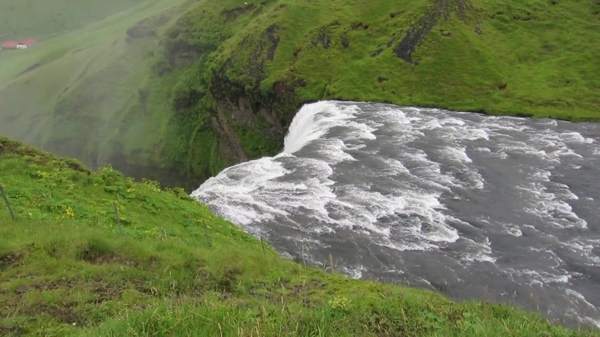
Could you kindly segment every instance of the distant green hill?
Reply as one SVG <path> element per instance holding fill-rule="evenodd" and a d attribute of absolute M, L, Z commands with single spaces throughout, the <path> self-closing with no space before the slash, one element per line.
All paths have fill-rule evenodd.
<path fill-rule="evenodd" d="M 154 181 L 137 183 L 109 167 L 92 172 L 75 160 L 57 157 L 0 136 L 0 180 L 16 218 L 13 222 L 4 201 L 0 196 L 0 336 L 357 336 L 600 336 L 597 331 L 567 329 L 549 322 L 537 315 L 516 310 L 505 305 L 476 302 L 453 302 L 428 291 L 351 279 L 300 265 L 280 257 L 269 247 L 209 211 L 207 207 L 192 200 L 180 189 L 163 189 Z"/>
<path fill-rule="evenodd" d="M 32 36 L 38 39 L 43 39 L 81 27 L 100 20 L 118 12 L 122 11 L 144 2 L 148 2 L 151 0 L 79 0 L 75 1 L 69 0 L 19 0 L 15 1 L 0 1 L 0 40 L 23 39 Z"/>
<path fill-rule="evenodd" d="M 184 184 L 189 190 L 230 164 L 274 153 L 280 151 L 287 128 L 301 104 L 323 99 L 378 101 L 405 105 L 439 107 L 492 114 L 558 118 L 579 121 L 600 121 L 600 42 L 600 2 L 588 0 L 510 0 L 406 0 L 402 1 L 324 0 L 147 0 L 131 8 L 132 2 L 114 2 L 113 15 L 39 44 L 30 50 L 0 53 L 0 132 L 62 155 L 74 156 L 94 168 L 107 162 L 134 177 L 152 177 L 166 184 Z M 55 0 L 56 8 L 66 12 L 68 3 Z M 23 6 L 16 17 L 27 17 Z M 0 19 L 12 17 L 0 10 Z"/>
<path fill-rule="evenodd" d="M 149 80 L 153 59 L 160 56 L 159 39 L 167 28 L 171 26 L 195 2 L 180 0 L 150 0 L 144 1 L 129 2 L 113 2 L 122 6 L 126 3 L 130 6 L 103 19 L 42 42 L 25 51 L 0 51 L 0 132 L 34 144 L 62 155 L 68 155 L 78 158 L 94 168 L 109 162 L 117 167 L 126 168 L 128 162 L 145 164 L 152 167 L 151 171 L 141 165 L 131 168 L 140 176 L 157 178 L 168 175 L 169 169 L 160 170 L 163 162 L 160 147 L 169 118 L 168 105 L 170 90 L 167 84 L 159 89 L 165 94 L 155 94 L 149 101 L 157 103 L 146 109 L 139 106 L 143 93 L 139 88 L 155 86 Z M 102 2 L 94 2 L 88 8 L 92 8 Z M 0 12 L 0 19 L 4 17 L 5 12 Z M 63 11 L 68 2 L 63 2 Z"/>

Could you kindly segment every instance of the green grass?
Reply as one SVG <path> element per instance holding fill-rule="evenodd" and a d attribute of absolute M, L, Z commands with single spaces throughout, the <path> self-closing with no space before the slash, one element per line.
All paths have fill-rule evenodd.
<path fill-rule="evenodd" d="M 192 200 L 180 189 L 161 190 L 156 182 L 137 183 L 108 167 L 92 173 L 77 161 L 56 157 L 5 138 L 0 138 L 0 179 L 18 220 L 13 223 L 2 201 L 0 211 L 0 336 L 352 336 L 600 336 L 595 330 L 571 330 L 549 322 L 536 314 L 522 312 L 506 305 L 477 302 L 453 302 L 429 291 L 352 279 L 296 264 L 280 257 L 269 247 L 209 211 L 207 207 Z M 113 203 L 117 205 L 122 233 L 116 223 Z"/>
<path fill-rule="evenodd" d="M 280 150 L 286 127 L 301 104 L 323 99 L 390 102 L 401 105 L 436 107 L 479 112 L 490 114 L 556 118 L 577 121 L 600 121 L 600 100 L 596 94 L 600 89 L 600 63 L 595 61 L 600 49 L 595 32 L 600 31 L 599 6 L 588 1 L 548 2 L 544 0 L 512 1 L 425 0 L 396 2 L 382 1 L 332 0 L 294 1 L 289 0 L 249 1 L 247 6 L 232 0 L 206 0 L 177 21 L 164 42 L 166 54 L 178 53 L 176 46 L 203 50 L 205 55 L 195 66 L 200 71 L 182 72 L 177 85 L 177 92 L 185 97 L 191 93 L 202 98 L 185 106 L 196 118 L 175 121 L 182 131 L 178 133 L 183 139 L 173 152 L 179 160 L 177 166 L 202 179 L 217 156 L 197 153 L 196 149 L 213 140 L 210 136 L 197 137 L 194 126 L 206 129 L 208 117 L 216 117 L 221 125 L 227 125 L 232 131 L 225 134 L 221 131 L 218 146 L 220 153 L 241 151 L 251 158 L 274 154 Z M 416 31 L 427 26 L 433 18 L 435 23 L 414 46 L 409 58 L 397 56 L 408 31 Z M 243 160 L 244 156 L 229 156 L 229 162 Z M 182 113 L 174 108 L 172 114 Z"/>
<path fill-rule="evenodd" d="M 22 1 L 4 1 L 0 3 L 0 39 L 7 40 L 18 40 L 33 37 L 39 40 L 43 40 L 84 26 L 103 19 L 113 14 L 130 8 L 148 0 L 106 0 L 102 1 L 88 0 L 71 1 L 65 0 L 24 0 Z"/>
<path fill-rule="evenodd" d="M 151 90 L 157 87 L 152 78 L 151 66 L 161 55 L 159 41 L 162 35 L 194 2 L 182 0 L 148 0 L 129 2 L 129 6 L 117 12 L 117 6 L 105 5 L 106 9 L 113 8 L 116 13 L 72 31 L 42 42 L 28 50 L 0 52 L 0 132 L 60 154 L 75 157 L 95 168 L 107 163 L 124 168 L 130 164 L 143 166 L 135 169 L 145 173 L 144 166 L 150 166 L 157 172 L 163 165 L 165 154 L 155 149 L 167 138 L 168 132 L 170 87 L 167 80 L 162 88 Z M 140 100 L 140 89 L 153 91 L 148 106 Z M 131 38 L 127 32 L 131 27 L 146 33 Z M 77 10 L 65 8 L 57 1 L 56 6 L 62 10 Z"/>
<path fill-rule="evenodd" d="M 269 86 L 279 81 L 288 82 L 300 78 L 308 84 L 296 90 L 300 101 L 332 98 L 383 101 L 406 105 L 419 105 L 443 107 L 460 110 L 485 111 L 492 114 L 526 114 L 538 117 L 551 117 L 576 120 L 600 120 L 600 101 L 596 93 L 600 88 L 600 65 L 595 59 L 600 50 L 596 32 L 600 29 L 598 17 L 599 5 L 586 1 L 559 2 L 554 5 L 544 0 L 512 1 L 504 2 L 489 0 L 472 2 L 456 0 L 441 1 L 436 5 L 431 1 L 407 1 L 400 3 L 380 1 L 365 2 L 348 0 L 326 1 L 293 1 L 279 0 L 264 8 L 259 16 L 225 42 L 215 54 L 214 69 L 220 70 L 224 67 L 230 81 L 245 87 L 257 78 L 247 70 L 257 63 L 255 54 L 265 40 L 265 32 L 270 25 L 278 25 L 277 35 L 280 39 L 273 60 L 262 59 L 265 70 L 258 79 L 263 95 L 273 89 Z M 415 63 L 407 62 L 393 53 L 411 27 L 420 27 L 419 19 L 436 6 L 437 10 L 448 14 L 448 18 L 438 18 L 438 22 L 417 46 L 412 56 Z M 446 3 L 449 7 L 440 7 L 439 3 Z"/>
<path fill-rule="evenodd" d="M 0 53 L 0 132 L 59 154 L 75 157 L 94 169 L 108 163 L 130 175 L 156 178 L 169 185 L 184 183 L 189 190 L 232 163 L 277 153 L 281 148 L 287 127 L 301 104 L 323 99 L 375 101 L 414 106 L 438 107 L 500 115 L 547 117 L 578 121 L 600 121 L 600 72 L 598 36 L 600 4 L 589 0 L 560 1 L 438 0 L 389 1 L 329 0 L 251 0 L 245 3 L 237 0 L 149 0 L 120 3 L 98 11 L 97 20 L 84 26 L 72 20 L 69 30 L 28 50 Z M 40 31 L 56 32 L 53 14 L 39 21 Z M 65 0 L 47 0 L 54 3 L 56 11 L 67 12 Z M 19 5 L 17 18 L 26 17 L 24 5 Z M 71 10 L 79 14 L 88 7 L 78 5 Z M 127 38 L 131 28 L 141 36 Z M 0 19 L 9 16 L 0 10 Z"/>

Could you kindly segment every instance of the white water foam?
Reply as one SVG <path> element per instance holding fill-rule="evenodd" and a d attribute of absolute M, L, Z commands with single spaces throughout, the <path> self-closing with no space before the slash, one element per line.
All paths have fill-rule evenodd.
<path fill-rule="evenodd" d="M 289 128 L 289 132 L 284 141 L 284 153 L 291 154 L 301 149 L 309 143 L 322 137 L 327 131 L 333 127 L 341 125 L 345 125 L 347 121 L 353 118 L 357 109 L 353 107 L 347 107 L 342 110 L 333 102 L 327 101 L 320 102 L 303 106 L 296 115 Z"/>
<path fill-rule="evenodd" d="M 566 228 L 576 227 L 583 228 L 587 228 L 587 222 L 579 217 L 573 210 L 571 206 L 567 202 L 568 199 L 575 200 L 579 199 L 566 185 L 560 184 L 553 184 L 558 187 L 563 187 L 561 198 L 556 194 L 548 192 L 546 186 L 542 182 L 549 182 L 550 172 L 546 171 L 538 171 L 532 175 L 536 180 L 525 186 L 516 187 L 527 194 L 532 198 L 530 205 L 523 208 L 528 212 L 540 218 L 547 223 Z"/>
<path fill-rule="evenodd" d="M 593 267 L 597 267 L 600 266 L 600 255 L 594 253 L 594 249 L 600 246 L 600 239 L 594 239 L 583 237 L 572 239 L 562 245 L 567 249 L 577 254 L 583 261 L 586 264 Z"/>
<path fill-rule="evenodd" d="M 320 154 L 320 159 L 330 164 L 336 164 L 340 163 L 344 161 L 357 161 L 351 154 L 347 153 L 349 149 L 343 141 L 339 139 L 328 139 L 322 142 L 322 145 L 315 151 Z"/>
<path fill-rule="evenodd" d="M 464 147 L 453 147 L 447 146 L 442 149 L 443 156 L 444 154 L 449 160 L 460 163 L 472 163 L 472 161 L 469 157 L 466 152 L 466 148 Z"/>
<path fill-rule="evenodd" d="M 564 262 L 553 251 L 546 248 L 529 247 L 529 251 L 538 256 L 538 263 L 542 264 L 543 268 L 531 269 L 528 265 L 518 269 L 512 267 L 506 268 L 506 271 L 510 272 L 513 278 L 516 277 L 525 278 L 527 283 L 531 286 L 545 287 L 568 283 L 573 276 L 578 276 L 568 272 L 563 268 Z"/>
<path fill-rule="evenodd" d="M 262 189 L 274 179 L 282 176 L 288 172 L 278 163 L 266 158 L 257 160 L 241 164 L 226 169 L 217 176 L 209 179 L 203 184 L 203 188 L 192 193 L 192 197 L 201 198 L 208 202 L 218 196 L 225 198 L 215 205 L 219 214 L 227 214 L 229 220 L 235 223 L 243 225 L 248 225 L 252 223 L 273 219 L 275 214 L 283 215 L 287 215 L 287 213 L 275 207 L 266 200 L 254 198 L 253 192 Z"/>
<path fill-rule="evenodd" d="M 584 304 L 587 308 L 591 312 L 596 314 L 596 316 L 600 315 L 600 311 L 598 307 L 589 302 L 582 294 L 572 289 L 566 289 L 565 292 L 569 296 L 574 300 Z M 587 316 L 583 316 L 579 313 L 572 310 L 570 310 L 569 314 L 574 317 L 578 318 L 582 323 L 588 323 L 594 325 L 598 328 L 600 328 L 600 319 L 595 319 L 591 317 Z"/>
<path fill-rule="evenodd" d="M 388 254 L 390 262 L 404 252 L 451 252 L 454 247 L 460 247 L 462 254 L 455 254 L 454 264 L 467 268 L 474 264 L 494 266 L 510 274 L 515 283 L 528 285 L 569 284 L 574 274 L 559 268 L 555 253 L 532 251 L 545 264 L 538 266 L 498 265 L 499 256 L 491 234 L 509 235 L 514 239 L 537 237 L 547 240 L 559 235 L 552 231 L 578 230 L 587 233 L 587 221 L 577 215 L 571 203 L 581 198 L 567 185 L 553 181 L 553 169 L 565 162 L 580 166 L 583 157 L 576 149 L 596 142 L 576 132 L 557 132 L 553 121 L 544 121 L 545 129 L 518 118 L 492 117 L 475 117 L 433 109 L 325 101 L 306 105 L 299 111 L 290 127 L 282 154 L 234 166 L 207 181 L 191 194 L 226 218 L 243 226 L 252 234 L 264 236 L 276 232 L 278 242 L 288 242 L 287 246 L 278 246 L 281 251 L 290 250 L 290 256 L 301 253 L 292 251 L 302 246 L 305 260 L 320 263 L 310 257 L 311 252 L 322 251 L 351 243 L 368 251 L 375 250 Z M 488 162 L 506 165 L 504 173 L 515 177 L 514 186 L 500 186 L 504 192 L 497 198 L 518 198 L 515 209 L 506 211 L 508 218 L 463 218 L 460 207 L 468 210 L 471 203 L 477 207 L 481 191 L 486 191 L 496 183 L 486 171 Z M 598 242 L 580 236 L 563 242 L 553 239 L 591 265 L 600 261 L 593 251 Z M 337 268 L 356 278 L 380 267 L 363 263 L 364 255 Z M 481 207 L 482 212 L 496 203 L 511 202 L 507 199 L 492 200 L 492 204 Z M 382 268 L 404 273 L 400 264 Z M 600 156 L 600 151 L 592 147 L 587 153 Z M 510 219 L 510 213 L 517 213 L 524 220 Z M 468 221 L 475 220 L 481 222 L 476 229 Z M 455 201 L 453 208 L 446 205 L 448 200 Z M 590 196 L 582 199 L 594 201 Z"/>
<path fill-rule="evenodd" d="M 477 242 L 473 240 L 469 239 L 464 239 L 470 241 L 470 244 L 466 250 L 462 252 L 461 259 L 469 264 L 476 262 L 482 262 L 495 263 L 497 259 L 493 257 L 493 252 L 491 248 L 491 243 L 487 237 L 483 242 Z M 475 248 L 474 252 L 468 250 Z"/>

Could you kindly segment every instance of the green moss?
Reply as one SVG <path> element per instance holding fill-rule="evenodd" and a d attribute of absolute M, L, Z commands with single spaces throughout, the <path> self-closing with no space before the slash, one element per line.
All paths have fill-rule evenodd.
<path fill-rule="evenodd" d="M 264 134 L 259 131 L 248 129 L 240 128 L 237 133 L 245 152 L 251 156 L 255 158 L 263 156 L 271 155 L 275 153 L 279 150 L 281 150 L 280 146 L 275 142 L 269 140 Z"/>

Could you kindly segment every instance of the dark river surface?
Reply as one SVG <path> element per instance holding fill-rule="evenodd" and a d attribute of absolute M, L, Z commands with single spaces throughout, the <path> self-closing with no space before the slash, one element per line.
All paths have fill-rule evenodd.
<path fill-rule="evenodd" d="M 285 149 L 281 154 L 232 166 L 208 181 L 191 194 L 220 215 L 271 243 L 282 255 L 317 266 L 323 266 L 330 253 L 334 258 L 337 269 L 353 277 L 388 281 L 433 289 L 455 299 L 495 300 L 538 311 L 573 326 L 582 324 L 600 327 L 600 124 L 563 122 L 554 120 L 493 117 L 469 113 L 368 103 L 325 101 L 304 106 L 295 117 L 285 141 Z"/>

